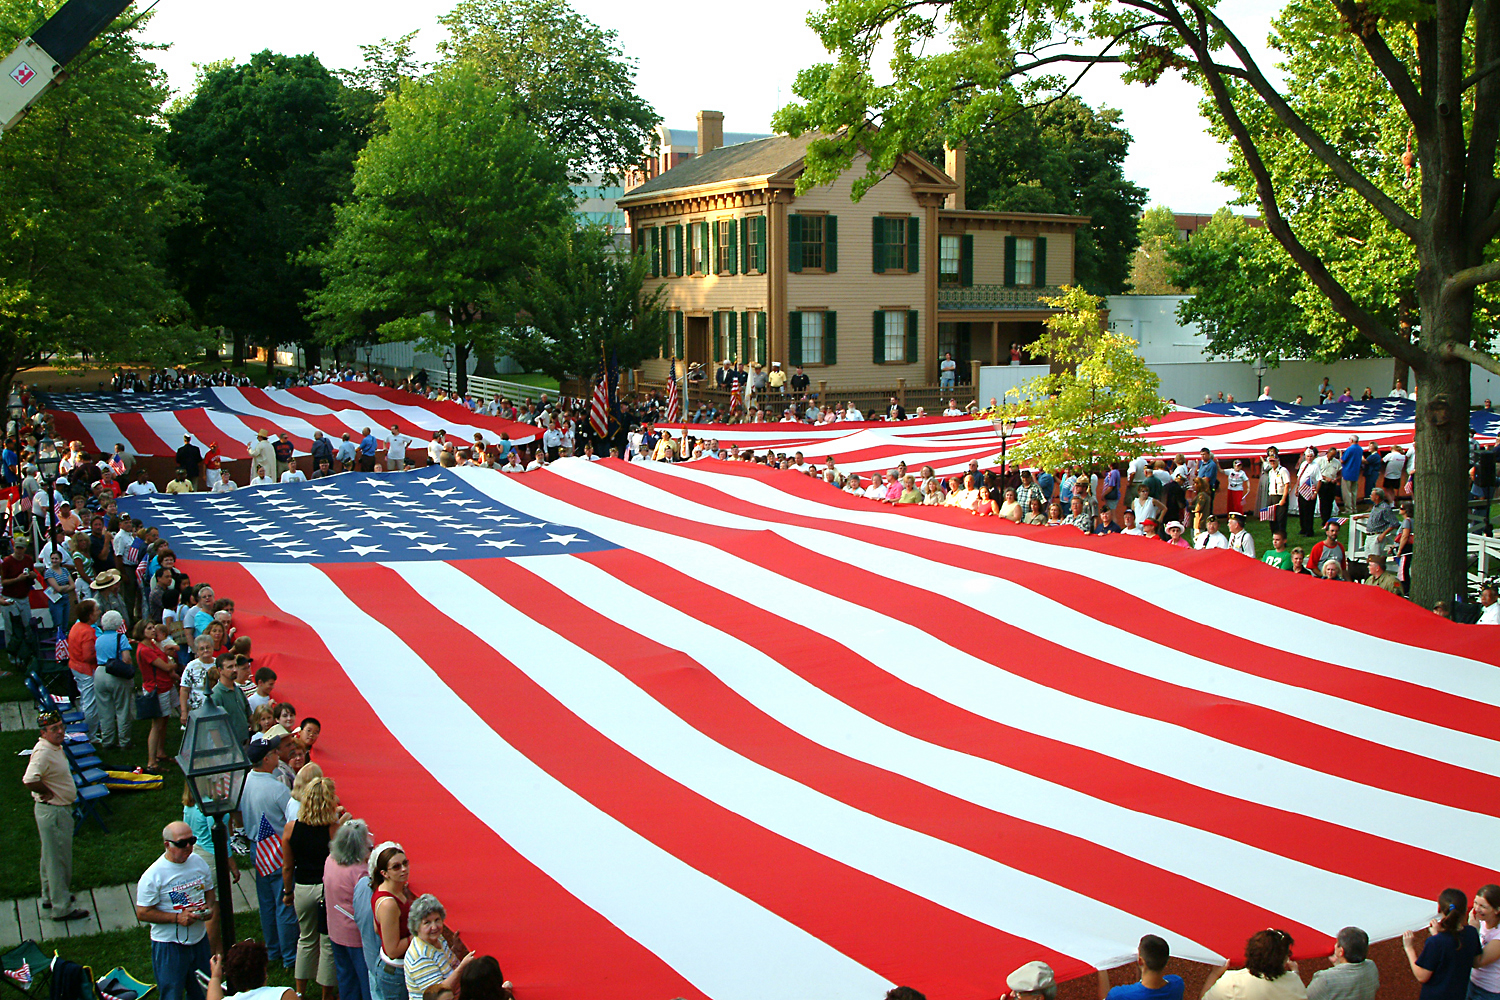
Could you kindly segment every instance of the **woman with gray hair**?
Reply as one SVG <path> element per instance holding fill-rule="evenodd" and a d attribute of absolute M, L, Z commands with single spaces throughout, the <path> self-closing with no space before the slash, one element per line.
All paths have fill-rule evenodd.
<path fill-rule="evenodd" d="M 371 852 L 370 838 L 367 824 L 362 819 L 349 819 L 340 826 L 330 842 L 329 855 L 325 862 L 323 879 L 329 938 L 331 942 L 340 1000 L 371 1000 L 370 982 L 363 951 L 363 937 L 359 923 L 355 892 L 358 884 L 368 880 L 368 859 Z M 370 916 L 373 930 L 373 915 L 367 898 L 364 909 Z"/>
<path fill-rule="evenodd" d="M 123 633 L 124 619 L 118 611 L 109 610 L 100 619 L 95 640 L 95 656 L 98 667 L 94 676 L 94 690 L 100 730 L 100 745 L 106 747 L 130 748 L 134 710 L 134 690 L 135 666 L 134 655 L 127 636 Z M 106 665 L 117 659 L 130 669 L 129 675 L 122 677 L 110 672 Z"/>
<path fill-rule="evenodd" d="M 408 1000 L 424 1000 L 423 992 L 436 985 L 451 993 L 456 992 L 461 971 L 474 956 L 472 952 L 458 961 L 444 936 L 446 912 L 439 900 L 433 894 L 424 894 L 414 899 L 409 910 L 408 923 L 411 941 L 404 958 L 404 969 Z"/>

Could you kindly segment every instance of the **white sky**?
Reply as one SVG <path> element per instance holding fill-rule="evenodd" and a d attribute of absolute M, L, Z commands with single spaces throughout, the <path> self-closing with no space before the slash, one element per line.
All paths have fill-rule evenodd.
<path fill-rule="evenodd" d="M 790 86 L 798 70 L 827 57 L 804 18 L 815 0 L 760 0 L 749 18 L 743 5 L 662 0 L 643 6 L 598 0 L 572 0 L 575 9 L 598 24 L 618 31 L 624 51 L 638 60 L 638 90 L 673 128 L 695 128 L 695 113 L 704 107 L 724 111 L 726 132 L 766 132 L 773 112 L 792 97 Z M 178 91 L 191 89 L 195 64 L 231 57 L 241 61 L 263 48 L 290 54 L 314 53 L 330 69 L 358 65 L 361 45 L 419 29 L 418 52 L 430 57 L 441 33 L 436 18 L 453 6 L 449 0 L 265 0 L 250 4 L 180 0 L 160 0 L 146 37 L 172 47 L 155 55 Z M 1171 75 L 1152 88 L 1122 85 L 1104 66 L 1093 69 L 1078 93 L 1090 105 L 1119 107 L 1134 138 L 1126 175 L 1149 190 L 1149 204 L 1164 202 L 1179 212 L 1213 212 L 1231 196 L 1212 179 L 1225 163 L 1225 152 L 1205 131 L 1197 111 L 1198 93 Z M 1226 0 L 1218 9 L 1233 29 L 1262 56 L 1261 47 L 1275 0 Z"/>

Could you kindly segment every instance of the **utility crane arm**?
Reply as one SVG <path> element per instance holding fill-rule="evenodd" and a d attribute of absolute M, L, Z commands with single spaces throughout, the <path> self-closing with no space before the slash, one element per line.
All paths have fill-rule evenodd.
<path fill-rule="evenodd" d="M 132 0 L 69 0 L 55 14 L 29 36 L 23 39 L 14 51 L 0 62 L 0 133 L 7 131 L 19 122 L 36 102 L 49 90 L 66 78 L 65 68 L 89 43 L 109 26 Z"/>

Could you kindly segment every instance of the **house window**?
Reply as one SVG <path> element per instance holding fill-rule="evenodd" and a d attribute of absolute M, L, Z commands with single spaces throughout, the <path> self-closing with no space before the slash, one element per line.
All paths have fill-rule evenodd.
<path fill-rule="evenodd" d="M 764 215 L 745 219 L 743 224 L 745 235 L 745 252 L 744 273 L 764 273 L 765 267 L 763 256 L 766 221 Z"/>
<path fill-rule="evenodd" d="M 907 310 L 890 310 L 884 312 L 884 358 L 886 362 L 906 362 L 907 320 Z"/>
<path fill-rule="evenodd" d="M 887 272 L 898 271 L 907 271 L 907 227 L 908 219 L 904 217 L 887 217 L 883 226 L 885 247 L 884 256 L 885 268 Z"/>
<path fill-rule="evenodd" d="M 696 222 L 687 226 L 688 255 L 687 274 L 704 273 L 706 249 L 702 245 L 702 226 Z"/>
<path fill-rule="evenodd" d="M 823 347 L 825 331 L 825 315 L 821 312 L 809 312 L 801 313 L 801 364 L 806 365 L 823 363 Z"/>
<path fill-rule="evenodd" d="M 1015 284 L 1019 286 L 1035 286 L 1036 242 L 1035 238 L 1016 238 Z"/>
<path fill-rule="evenodd" d="M 735 227 L 733 220 L 722 220 L 717 223 L 718 231 L 716 273 L 734 273 L 734 250 L 735 236 L 734 231 Z"/>
<path fill-rule="evenodd" d="M 961 282 L 961 238 L 957 235 L 941 235 L 940 239 L 939 284 L 945 286 L 958 286 Z"/>
<path fill-rule="evenodd" d="M 802 220 L 802 269 L 822 269 L 825 263 L 824 254 L 824 220 L 823 216 L 803 215 Z"/>
<path fill-rule="evenodd" d="M 667 234 L 667 251 L 663 261 L 663 275 L 680 276 L 680 262 L 682 258 L 682 249 L 681 245 L 682 231 L 681 226 L 667 226 L 666 230 Z"/>

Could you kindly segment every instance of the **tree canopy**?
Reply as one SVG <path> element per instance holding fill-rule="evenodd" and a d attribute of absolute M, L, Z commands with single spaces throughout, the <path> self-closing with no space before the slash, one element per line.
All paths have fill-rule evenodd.
<path fill-rule="evenodd" d="M 162 138 L 159 114 L 168 92 L 163 74 L 145 57 L 135 29 L 122 19 L 103 33 L 70 66 L 67 80 L 43 99 L 0 143 L 0 224 L 7 236 L 0 248 L 0 398 L 7 398 L 15 374 L 48 354 L 73 355 L 87 351 L 95 361 L 176 360 L 199 351 L 203 341 L 186 323 L 186 311 L 161 266 L 163 233 L 193 201 L 193 190 L 157 155 Z M 37 4 L 20 0 L 0 0 L 0 43 L 7 51 L 60 5 L 60 0 Z"/>
<path fill-rule="evenodd" d="M 329 247 L 308 257 L 321 268 L 326 285 L 310 296 L 313 317 L 333 340 L 363 337 L 373 325 L 385 340 L 417 340 L 437 350 L 453 348 L 460 388 L 467 383 L 467 359 L 473 350 L 494 350 L 501 330 L 515 322 L 504 293 L 507 282 L 537 260 L 541 247 L 571 223 L 572 198 L 561 159 L 513 108 L 503 91 L 489 85 L 476 68 L 462 64 L 443 69 L 424 80 L 405 80 L 383 108 L 386 130 L 370 139 L 356 166 L 352 199 L 337 207 L 334 235 Z"/>
<path fill-rule="evenodd" d="M 1160 417 L 1171 408 L 1159 397 L 1160 381 L 1139 356 L 1135 339 L 1105 329 L 1102 300 L 1073 285 L 1043 302 L 1059 311 L 1046 319 L 1046 331 L 1040 346 L 1058 370 L 1032 379 L 1008 393 L 1007 405 L 1026 420 L 1026 434 L 1013 451 L 1017 462 L 1050 469 L 1071 465 L 1086 469 L 1145 454 L 1150 444 L 1140 432 L 1149 419 Z"/>
<path fill-rule="evenodd" d="M 1500 280 L 1500 180 L 1495 171 L 1500 132 L 1500 0 L 1439 4 L 1367 4 L 1354 0 L 1308 0 L 1307 31 L 1322 30 L 1343 53 L 1317 81 L 1273 83 L 1213 0 L 1105 0 L 1081 6 L 1059 0 L 830 0 L 809 18 L 834 60 L 801 71 L 793 87 L 799 100 L 776 114 L 778 130 L 823 133 L 809 148 L 802 189 L 831 181 L 866 153 L 870 161 L 854 188 L 867 191 L 906 149 L 920 148 L 934 133 L 951 142 L 969 138 L 1031 101 L 1054 99 L 1072 87 L 1078 67 L 1119 64 L 1126 82 L 1153 83 L 1165 72 L 1178 72 L 1202 88 L 1211 123 L 1234 143 L 1269 232 L 1304 276 L 1323 308 L 1359 336 L 1412 368 L 1419 391 L 1416 418 L 1417 493 L 1413 596 L 1428 605 L 1466 587 L 1465 512 L 1470 362 L 1500 372 L 1500 361 L 1480 349 L 1489 333 L 1475 328 L 1477 288 Z M 1359 265 L 1344 247 L 1384 241 L 1380 232 L 1339 231 L 1352 206 L 1382 225 L 1413 260 L 1411 328 L 1391 322 L 1388 275 Z M 1287 215 L 1314 190 L 1321 192 L 1330 244 L 1312 227 L 1296 228 Z M 1364 119 L 1322 114 L 1313 89 L 1334 92 Z M 890 51 L 889 74 L 871 62 Z M 1360 156 L 1361 144 L 1379 148 L 1381 156 Z M 1398 179 L 1386 171 L 1393 159 L 1403 167 Z"/>
<path fill-rule="evenodd" d="M 634 92 L 635 64 L 620 48 L 616 32 L 603 29 L 575 11 L 565 0 L 461 0 L 451 12 L 438 19 L 451 35 L 439 46 L 444 64 L 467 62 L 477 67 L 489 83 L 506 93 L 515 111 L 526 118 L 540 135 L 560 149 L 574 176 L 593 169 L 611 176 L 640 163 L 655 148 L 654 130 L 661 120 L 649 104 Z"/>
<path fill-rule="evenodd" d="M 1143 213 L 1139 220 L 1137 232 L 1139 244 L 1132 255 L 1128 283 L 1130 291 L 1134 294 L 1152 295 L 1181 294 L 1182 288 L 1172 275 L 1169 255 L 1176 250 L 1181 242 L 1173 213 L 1168 206 L 1154 205 Z"/>
<path fill-rule="evenodd" d="M 235 337 L 237 363 L 246 341 L 265 346 L 271 354 L 279 343 L 302 342 L 315 363 L 317 346 L 302 307 L 309 294 L 322 283 L 318 270 L 302 258 L 307 251 L 326 242 L 332 232 L 334 203 L 347 195 L 363 134 L 347 115 L 343 84 L 311 55 L 288 56 L 262 51 L 245 63 L 213 66 L 204 73 L 194 94 L 172 114 L 164 148 L 169 161 L 203 192 L 198 212 L 170 234 L 170 266 L 195 314 L 205 325 L 226 327 Z"/>
<path fill-rule="evenodd" d="M 1120 113 L 1113 109 L 1096 110 L 1071 96 L 1038 108 L 1021 111 L 995 127 L 979 133 L 967 144 L 966 203 L 971 209 L 1085 215 L 1091 218 L 1090 226 L 1078 230 L 1075 242 L 1075 282 L 1098 295 L 1123 292 L 1136 237 L 1136 215 L 1145 199 L 1145 191 L 1124 177 L 1123 163 L 1131 143 L 1130 133 L 1120 126 Z M 941 163 L 941 142 L 928 142 L 925 151 L 929 158 Z"/>
<path fill-rule="evenodd" d="M 612 355 L 622 368 L 635 368 L 644 358 L 657 356 L 665 339 L 664 284 L 648 290 L 648 260 L 644 254 L 632 254 L 618 248 L 611 233 L 600 226 L 565 231 L 544 243 L 537 261 L 508 283 L 508 296 L 519 321 L 501 333 L 499 349 L 528 370 L 539 370 L 557 379 L 594 372 L 603 356 Z"/>

